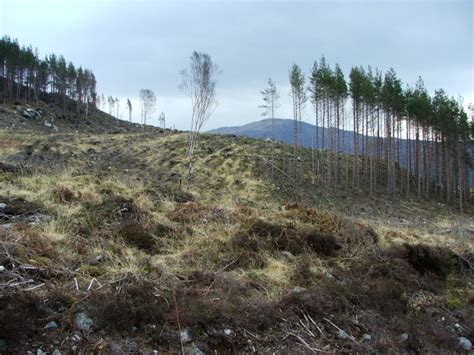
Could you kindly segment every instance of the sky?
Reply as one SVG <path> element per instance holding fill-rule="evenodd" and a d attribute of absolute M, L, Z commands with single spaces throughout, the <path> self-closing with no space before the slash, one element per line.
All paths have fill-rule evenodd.
<path fill-rule="evenodd" d="M 181 70 L 189 65 L 189 57 L 194 50 L 208 53 L 221 70 L 217 85 L 218 106 L 203 129 L 244 124 L 261 119 L 261 92 L 270 77 L 275 81 L 281 97 L 277 117 L 292 118 L 292 110 L 288 77 L 291 66 L 296 62 L 307 75 L 313 63 L 323 55 L 331 66 L 338 63 L 347 76 L 353 65 L 373 66 L 385 71 L 393 67 L 405 85 L 414 85 L 419 75 L 431 93 L 442 87 L 450 96 L 463 97 L 465 106 L 474 100 L 474 0 L 366 0 L 300 1 L 264 0 L 206 1 L 114 0 L 48 1 L 0 0 L 0 34 L 17 38 L 20 43 L 38 48 L 41 56 L 52 53 L 65 55 L 66 60 L 93 70 L 98 82 L 97 93 L 120 98 L 120 114 L 126 119 L 125 100 L 131 99 L 133 107 L 133 121 L 140 121 L 138 94 L 142 88 L 153 90 L 157 98 L 157 109 L 148 123 L 157 125 L 160 112 L 165 112 L 167 126 L 188 130 L 190 125 L 191 107 L 190 100 L 179 88 Z M 304 112 L 305 121 L 312 123 L 313 110 L 307 105 Z"/>

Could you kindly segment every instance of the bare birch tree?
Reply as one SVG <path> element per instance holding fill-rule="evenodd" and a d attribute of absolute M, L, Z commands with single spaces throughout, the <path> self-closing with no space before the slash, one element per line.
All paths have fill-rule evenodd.
<path fill-rule="evenodd" d="M 132 120 L 132 105 L 130 100 L 128 98 L 127 101 L 127 107 L 129 114 L 129 122 L 133 121 Z"/>
<path fill-rule="evenodd" d="M 183 80 L 180 89 L 191 98 L 192 109 L 191 124 L 191 128 L 187 153 L 187 157 L 189 161 L 187 178 L 189 182 L 192 176 L 193 155 L 197 142 L 197 136 L 203 125 L 209 118 L 217 106 L 216 93 L 216 79 L 220 72 L 218 66 L 214 63 L 209 55 L 201 52 L 194 51 L 190 58 L 190 64 L 189 68 L 183 69 L 180 74 Z"/>
<path fill-rule="evenodd" d="M 139 93 L 140 101 L 141 99 L 142 116 L 143 124 L 146 125 L 147 120 L 148 116 L 154 112 L 155 111 L 156 101 L 156 97 L 152 90 L 146 89 L 141 89 Z"/>
<path fill-rule="evenodd" d="M 279 106 L 279 95 L 278 91 L 274 82 L 269 77 L 268 82 L 268 87 L 264 90 L 261 91 L 262 98 L 265 104 L 258 106 L 265 111 L 261 114 L 266 117 L 270 117 L 272 120 L 272 147 L 271 151 L 272 173 L 272 180 L 274 177 L 274 168 L 275 164 L 274 157 L 275 133 L 275 114 L 276 110 Z"/>
<path fill-rule="evenodd" d="M 107 99 L 108 104 L 109 108 L 109 114 L 112 115 L 113 115 L 115 101 L 113 97 L 111 96 L 110 95 Z"/>
<path fill-rule="evenodd" d="M 162 111 L 159 117 L 159 124 L 161 128 L 166 128 L 165 113 L 163 112 Z"/>

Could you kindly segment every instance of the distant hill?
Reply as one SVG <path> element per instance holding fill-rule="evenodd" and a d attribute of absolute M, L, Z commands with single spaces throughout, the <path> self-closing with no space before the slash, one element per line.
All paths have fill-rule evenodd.
<path fill-rule="evenodd" d="M 215 129 L 208 131 L 208 133 L 221 134 L 234 134 L 238 136 L 242 136 L 260 139 L 272 138 L 272 119 L 265 119 L 240 126 L 224 127 Z M 316 146 L 320 149 L 328 149 L 329 147 L 327 139 L 329 130 L 326 128 L 318 127 L 312 124 L 306 122 L 302 122 L 302 142 L 303 146 L 308 147 Z M 275 140 L 290 144 L 294 144 L 294 123 L 292 119 L 275 119 Z M 340 150 L 351 154 L 353 150 L 353 131 L 339 130 L 341 137 Z M 324 145 L 322 144 L 323 139 L 324 134 Z"/>
<path fill-rule="evenodd" d="M 259 139 L 267 139 L 272 137 L 272 119 L 265 119 L 240 126 L 224 127 L 219 128 L 208 131 L 208 133 L 217 134 L 231 134 Z M 319 127 L 306 122 L 302 122 L 302 142 L 303 146 L 308 147 L 314 146 L 319 149 L 329 149 L 328 138 L 330 129 Z M 294 144 L 294 121 L 291 119 L 275 119 L 275 140 L 290 144 Z M 340 138 L 340 151 L 353 155 L 354 139 L 354 131 L 339 130 Z M 404 157 L 404 153 L 407 148 L 407 140 L 401 139 L 400 144 L 402 152 L 401 156 Z M 470 186 L 474 186 L 474 169 L 470 169 Z M 369 143 L 377 138 L 372 137 L 368 138 Z M 362 141 L 363 135 L 359 135 L 359 141 Z M 471 144 L 470 149 L 472 155 L 473 148 Z M 401 165 L 405 165 L 405 161 L 401 161 Z M 362 145 L 360 150 L 364 151 Z M 336 134 L 336 129 L 332 134 Z M 323 135 L 324 137 L 324 146 L 323 143 Z"/>

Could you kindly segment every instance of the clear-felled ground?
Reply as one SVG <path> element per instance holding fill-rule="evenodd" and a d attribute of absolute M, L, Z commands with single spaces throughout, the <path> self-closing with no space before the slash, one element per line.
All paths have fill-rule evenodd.
<path fill-rule="evenodd" d="M 435 201 L 385 201 L 383 195 L 370 199 L 363 193 L 326 192 L 312 183 L 293 190 L 283 181 L 272 182 L 259 156 L 269 158 L 269 143 L 242 138 L 201 136 L 192 185 L 179 187 L 179 176 L 186 171 L 186 135 L 166 132 L 90 135 L 61 133 L 47 134 L 0 132 L 0 188 L 0 353 L 35 351 L 70 353 L 149 353 L 153 350 L 166 353 L 295 352 L 461 352 L 474 337 L 473 247 L 474 229 L 472 214 L 463 215 Z M 287 147 L 277 147 L 281 155 Z"/>

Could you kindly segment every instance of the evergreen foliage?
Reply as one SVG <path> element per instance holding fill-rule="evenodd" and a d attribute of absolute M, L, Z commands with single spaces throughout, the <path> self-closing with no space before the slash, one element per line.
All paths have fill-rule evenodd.
<path fill-rule="evenodd" d="M 4 92 L 3 101 L 23 100 L 36 101 L 41 93 L 58 94 L 65 106 L 67 97 L 76 101 L 78 109 L 80 104 L 96 106 L 97 98 L 95 76 L 91 70 L 76 66 L 72 63 L 67 61 L 62 55 L 50 54 L 43 59 L 39 57 L 38 50 L 33 50 L 31 46 L 20 46 L 17 40 L 4 35 L 0 40 L 0 76 L 4 78 Z"/>

